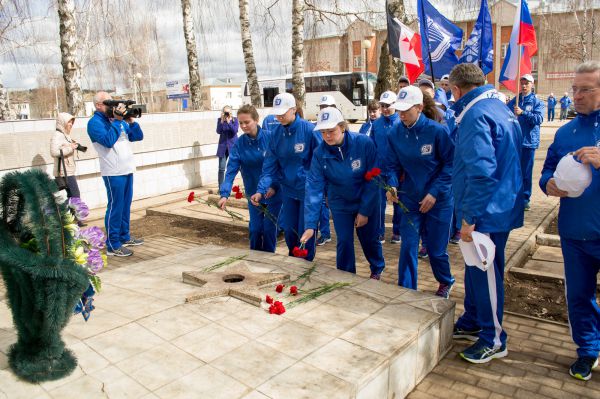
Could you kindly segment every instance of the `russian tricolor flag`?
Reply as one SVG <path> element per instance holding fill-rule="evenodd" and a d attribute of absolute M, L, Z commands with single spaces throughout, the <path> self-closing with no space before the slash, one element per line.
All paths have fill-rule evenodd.
<path fill-rule="evenodd" d="M 520 76 L 531 73 L 531 58 L 537 51 L 537 41 L 532 19 L 528 7 L 526 0 L 521 0 L 520 4 L 518 5 L 508 48 L 500 74 L 499 82 L 512 92 L 517 93 Z M 519 71 L 518 56 L 519 46 L 522 46 L 521 51 L 521 56 L 520 69 Z"/>

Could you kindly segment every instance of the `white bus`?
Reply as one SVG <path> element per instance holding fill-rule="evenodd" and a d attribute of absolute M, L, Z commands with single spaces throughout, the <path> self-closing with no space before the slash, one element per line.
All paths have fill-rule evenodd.
<path fill-rule="evenodd" d="M 353 122 L 366 119 L 366 108 L 367 100 L 365 92 L 364 72 L 321 72 L 304 73 L 306 92 L 305 99 L 304 118 L 310 120 L 315 120 L 319 109 L 319 103 L 322 96 L 326 94 L 331 95 L 335 98 L 337 108 L 340 109 L 346 120 Z M 292 81 L 291 74 L 283 77 L 271 78 L 259 80 L 262 102 L 262 107 L 272 107 L 274 96 L 285 91 L 292 93 Z M 375 74 L 368 73 L 368 99 L 372 101 L 377 78 Z M 242 86 L 242 97 L 243 103 L 250 103 L 251 99 L 248 85 L 245 81 Z"/>

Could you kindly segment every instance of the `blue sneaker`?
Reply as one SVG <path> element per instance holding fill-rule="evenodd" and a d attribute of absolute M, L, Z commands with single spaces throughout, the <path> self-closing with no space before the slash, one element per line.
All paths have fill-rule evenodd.
<path fill-rule="evenodd" d="M 437 291 L 435 295 L 441 297 L 445 299 L 449 299 L 449 296 L 453 286 L 453 284 L 446 284 L 440 283 Z"/>
<path fill-rule="evenodd" d="M 498 348 L 494 348 L 488 347 L 480 340 L 475 343 L 469 347 L 459 354 L 459 356 L 470 363 L 479 364 L 487 363 L 493 359 L 506 357 L 508 353 L 506 346 L 506 344 Z"/>
<path fill-rule="evenodd" d="M 466 330 L 455 327 L 454 328 L 453 335 L 453 339 L 463 339 L 475 342 L 478 341 L 479 337 L 479 333 L 481 332 L 481 329 L 471 330 Z"/>
<path fill-rule="evenodd" d="M 572 364 L 569 370 L 569 374 L 573 377 L 580 380 L 586 381 L 590 379 L 592 375 L 592 369 L 598 366 L 598 359 L 591 357 L 579 357 L 576 362 Z"/>
<path fill-rule="evenodd" d="M 327 242 L 331 242 L 331 237 L 324 237 L 321 235 L 317 240 L 316 245 L 318 246 L 322 246 L 326 244 Z"/>
<path fill-rule="evenodd" d="M 124 246 L 121 246 L 120 248 L 112 250 L 111 249 L 107 249 L 106 254 L 107 256 L 126 257 L 133 255 L 133 251 L 130 250 Z"/>
<path fill-rule="evenodd" d="M 143 244 L 145 240 L 141 239 L 137 239 L 132 237 L 131 236 L 129 240 L 122 243 L 122 244 L 124 247 L 133 246 L 138 246 Z"/>
<path fill-rule="evenodd" d="M 401 239 L 400 235 L 393 234 L 390 241 L 393 244 L 397 244 L 401 243 Z"/>

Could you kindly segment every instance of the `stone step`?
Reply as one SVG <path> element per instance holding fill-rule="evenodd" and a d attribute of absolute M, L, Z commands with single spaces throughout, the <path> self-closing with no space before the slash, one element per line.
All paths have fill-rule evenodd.
<path fill-rule="evenodd" d="M 532 259 L 535 260 L 553 262 L 557 262 L 562 265 L 563 261 L 563 257 L 561 248 L 546 246 L 540 246 L 532 256 Z"/>
<path fill-rule="evenodd" d="M 550 234 L 546 234 L 542 233 L 543 234 L 538 234 L 536 237 L 536 243 L 539 245 L 554 247 L 560 247 L 560 237 L 557 235 Z"/>

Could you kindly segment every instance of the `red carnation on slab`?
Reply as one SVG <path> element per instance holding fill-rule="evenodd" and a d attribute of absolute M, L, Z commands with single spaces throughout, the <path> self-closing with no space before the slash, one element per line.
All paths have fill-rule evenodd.
<path fill-rule="evenodd" d="M 276 292 L 280 293 L 282 292 L 284 287 L 286 286 L 282 284 L 280 284 L 276 286 Z"/>
<path fill-rule="evenodd" d="M 238 199 L 242 199 L 244 197 L 243 193 L 242 193 L 238 191 L 238 192 L 235 193 L 235 198 Z"/>
<path fill-rule="evenodd" d="M 194 201 L 195 194 L 194 192 L 190 192 L 190 194 L 188 196 L 187 201 L 191 203 L 192 202 Z"/>
<path fill-rule="evenodd" d="M 297 286 L 291 286 L 290 289 L 290 294 L 294 295 L 294 296 L 298 294 L 298 290 Z"/>
<path fill-rule="evenodd" d="M 269 311 L 270 314 L 275 314 L 280 315 L 284 313 L 286 311 L 284 306 L 282 302 L 278 301 L 276 301 L 270 306 Z"/>
<path fill-rule="evenodd" d="M 266 295 L 266 300 L 265 298 L 266 303 L 271 304 L 273 304 L 273 300 L 274 302 L 273 298 L 268 295 Z"/>
<path fill-rule="evenodd" d="M 232 187 L 232 192 L 236 193 L 240 192 L 240 187 L 237 185 Z"/>

